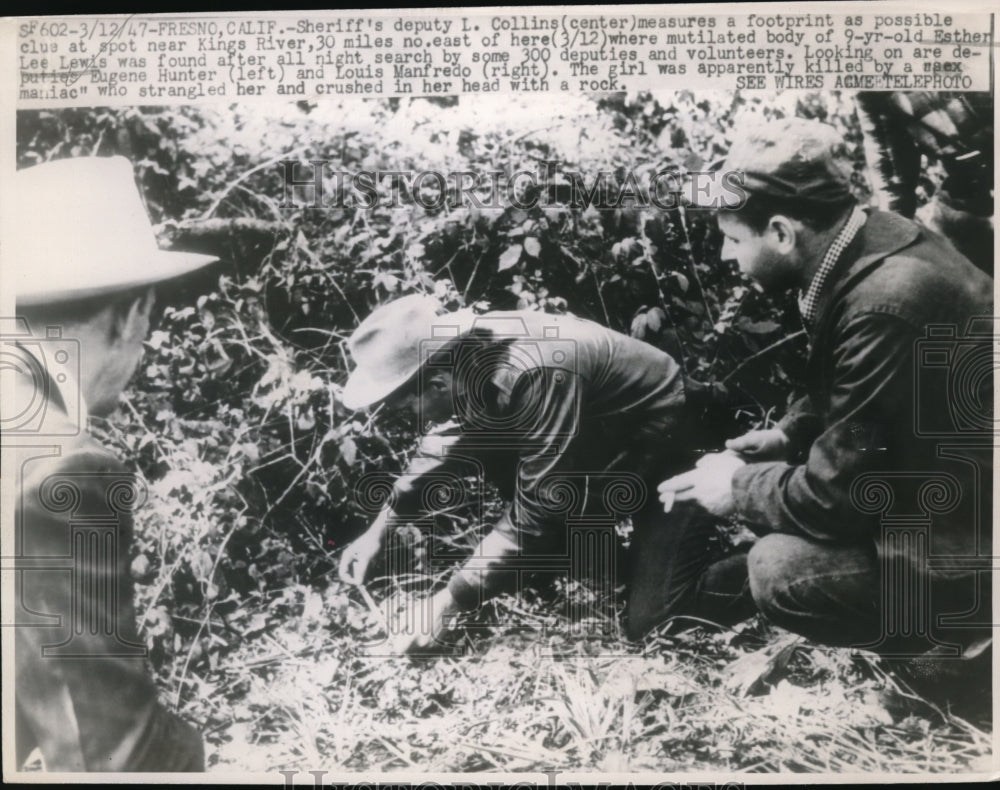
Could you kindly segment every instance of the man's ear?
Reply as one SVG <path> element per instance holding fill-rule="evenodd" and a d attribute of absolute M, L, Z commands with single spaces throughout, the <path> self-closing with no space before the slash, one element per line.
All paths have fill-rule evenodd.
<path fill-rule="evenodd" d="M 141 331 L 144 335 L 155 304 L 155 288 L 148 288 L 145 292 L 134 294 L 120 300 L 113 306 L 109 330 L 111 340 L 116 341 L 124 337 L 131 337 Z"/>
<path fill-rule="evenodd" d="M 786 216 L 778 214 L 773 216 L 769 221 L 767 229 L 777 250 L 784 254 L 789 254 L 794 250 L 797 242 L 799 227 L 798 223 Z"/>

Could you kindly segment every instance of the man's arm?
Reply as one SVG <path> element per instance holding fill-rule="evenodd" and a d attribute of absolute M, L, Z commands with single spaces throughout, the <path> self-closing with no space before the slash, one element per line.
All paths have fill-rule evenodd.
<path fill-rule="evenodd" d="M 394 481 L 391 499 L 375 518 L 367 530 L 350 544 L 341 555 L 339 569 L 340 577 L 352 584 L 360 584 L 364 582 L 374 562 L 385 546 L 386 535 L 391 527 L 420 517 L 427 510 L 424 506 L 424 491 L 432 484 L 445 484 L 449 481 L 461 486 L 460 477 L 461 467 L 470 461 L 461 452 L 462 435 L 458 424 L 448 423 L 439 430 L 423 436 L 404 473 Z"/>
<path fill-rule="evenodd" d="M 552 481 L 552 475 L 561 471 L 569 472 L 572 464 L 565 451 L 579 429 L 579 381 L 576 375 L 563 370 L 545 369 L 527 371 L 519 377 L 505 410 L 508 427 L 499 438 L 519 448 L 516 485 L 512 504 L 479 543 L 471 557 L 453 574 L 448 585 L 431 599 L 431 628 L 421 633 L 403 632 L 394 643 L 394 652 L 401 653 L 432 647 L 446 628 L 446 621 L 457 612 L 470 610 L 509 587 L 516 575 L 509 566 L 512 559 L 545 542 L 561 521 L 557 511 L 558 496 L 549 500 L 547 487 Z"/>
<path fill-rule="evenodd" d="M 771 461 L 781 461 L 792 462 L 803 460 L 809 448 L 821 431 L 821 421 L 813 409 L 810 397 L 806 395 L 793 402 L 785 416 L 771 428 L 755 429 L 725 442 L 726 449 L 736 453 L 748 463 Z"/>
<path fill-rule="evenodd" d="M 379 514 L 364 533 L 354 540 L 342 553 L 339 565 L 339 574 L 343 580 L 356 585 L 363 583 L 375 559 L 384 547 L 386 535 L 391 524 L 396 523 L 395 513 L 391 506 L 386 506 Z"/>
<path fill-rule="evenodd" d="M 750 522 L 774 531 L 803 534 L 820 539 L 838 539 L 866 534 L 872 527 L 871 519 L 862 518 L 850 501 L 849 487 L 862 472 L 898 465 L 899 442 L 913 427 L 913 353 L 917 332 L 911 325 L 894 315 L 870 313 L 853 320 L 840 334 L 834 351 L 836 368 L 827 427 L 811 446 L 806 463 L 795 466 L 780 462 L 751 464 L 737 470 L 732 477 L 736 511 Z"/>
<path fill-rule="evenodd" d="M 788 440 L 787 452 L 793 457 L 805 455 L 811 445 L 822 432 L 822 422 L 815 410 L 809 395 L 803 395 L 790 405 L 784 417 L 779 421 L 775 427 L 784 433 Z"/>

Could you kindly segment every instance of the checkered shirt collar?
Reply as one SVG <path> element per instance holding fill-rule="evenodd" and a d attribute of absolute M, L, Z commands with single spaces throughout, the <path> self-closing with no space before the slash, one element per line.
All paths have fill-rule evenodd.
<path fill-rule="evenodd" d="M 866 221 L 867 215 L 859 206 L 855 206 L 849 218 L 826 252 L 820 266 L 807 289 L 804 293 L 800 292 L 799 302 L 800 312 L 804 322 L 807 326 L 811 326 L 815 321 L 818 301 L 828 277 L 844 251 L 850 244 Z"/>

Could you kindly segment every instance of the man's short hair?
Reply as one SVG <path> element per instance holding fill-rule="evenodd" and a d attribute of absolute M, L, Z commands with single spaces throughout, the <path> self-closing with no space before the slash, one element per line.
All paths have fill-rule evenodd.
<path fill-rule="evenodd" d="M 16 313 L 27 318 L 34 332 L 46 326 L 78 326 L 86 324 L 103 311 L 109 307 L 118 314 L 124 315 L 136 301 L 143 299 L 153 287 L 149 285 L 145 285 L 111 294 L 102 294 L 86 298 L 52 303 L 16 307 Z"/>
<path fill-rule="evenodd" d="M 847 197 L 840 202 L 822 203 L 797 199 L 785 199 L 773 196 L 748 193 L 744 204 L 737 210 L 736 217 L 758 234 L 762 233 L 772 218 L 777 215 L 782 215 L 801 222 L 813 230 L 822 231 L 831 228 L 856 202 L 853 197 Z"/>

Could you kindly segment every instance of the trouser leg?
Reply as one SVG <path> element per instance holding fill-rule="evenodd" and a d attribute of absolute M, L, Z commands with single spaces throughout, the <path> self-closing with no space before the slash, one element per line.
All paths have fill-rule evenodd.
<path fill-rule="evenodd" d="M 886 574 L 875 543 L 852 545 L 825 543 L 794 535 L 772 534 L 761 538 L 749 553 L 749 582 L 753 598 L 760 610 L 776 624 L 823 644 L 866 649 L 888 655 L 919 655 L 936 645 L 964 645 L 987 633 L 988 629 L 946 627 L 947 620 L 975 606 L 977 590 L 974 574 L 946 577 L 932 576 L 926 568 L 911 568 L 904 574 L 895 565 L 893 574 Z M 989 595 L 981 587 L 978 595 Z"/>
<path fill-rule="evenodd" d="M 875 545 L 849 546 L 822 543 L 797 536 L 776 534 L 763 537 L 749 553 L 749 583 L 755 602 L 763 613 L 776 624 L 825 645 L 866 649 L 886 656 L 886 666 L 920 694 L 973 717 L 988 716 L 992 697 L 989 602 L 991 588 L 981 574 L 959 574 L 948 577 L 934 576 L 924 567 L 886 573 Z M 974 614 L 977 625 L 961 627 L 962 614 Z"/>
<path fill-rule="evenodd" d="M 45 629 L 19 628 L 15 641 L 16 685 L 16 737 L 18 759 L 23 760 L 34 746 L 40 747 L 47 771 L 204 771 L 204 754 L 200 734 L 159 703 L 144 657 L 113 655 L 122 646 L 115 640 L 97 634 L 80 643 L 83 649 L 92 651 L 90 656 L 46 656 L 42 650 L 52 642 Z M 121 632 L 134 632 L 134 626 Z"/>
<path fill-rule="evenodd" d="M 749 552 L 748 563 L 750 589 L 758 609 L 777 625 L 821 643 L 838 646 L 861 645 L 876 642 L 880 630 L 879 595 L 879 565 L 875 545 L 848 546 L 819 542 L 788 534 L 771 534 L 760 539 Z"/>
<path fill-rule="evenodd" d="M 631 552 L 629 593 L 625 624 L 626 637 L 637 640 L 656 626 L 673 617 L 687 616 L 729 626 L 752 615 L 755 609 L 749 593 L 746 553 L 738 553 L 725 556 L 725 549 L 717 545 L 715 519 L 695 503 L 677 502 L 669 514 L 657 513 L 652 506 L 637 517 Z"/>

